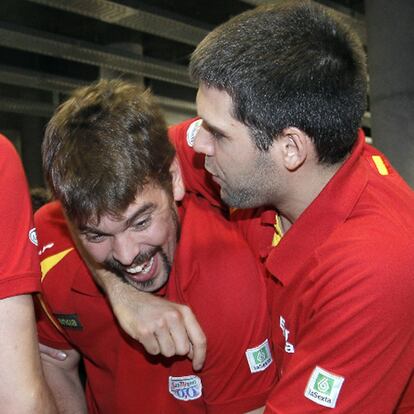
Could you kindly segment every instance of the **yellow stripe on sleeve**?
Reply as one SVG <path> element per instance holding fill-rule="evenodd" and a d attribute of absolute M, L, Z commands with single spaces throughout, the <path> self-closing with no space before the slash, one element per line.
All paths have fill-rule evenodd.
<path fill-rule="evenodd" d="M 63 251 L 48 257 L 46 259 L 42 260 L 40 264 L 41 266 L 41 270 L 42 274 L 41 281 L 43 281 L 43 280 L 49 271 L 61 261 L 67 254 L 73 250 L 75 249 L 73 247 L 67 249 Z"/>
<path fill-rule="evenodd" d="M 377 155 L 373 155 L 372 158 L 373 161 L 379 173 L 379 174 L 384 176 L 389 174 L 388 170 L 381 156 Z"/>

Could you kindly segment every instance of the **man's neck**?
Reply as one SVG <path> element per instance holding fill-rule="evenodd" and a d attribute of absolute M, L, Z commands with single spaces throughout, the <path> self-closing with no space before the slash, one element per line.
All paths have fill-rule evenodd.
<path fill-rule="evenodd" d="M 287 231 L 307 208 L 318 196 L 336 173 L 343 163 L 343 162 L 328 166 L 322 166 L 318 164 L 311 169 L 309 168 L 291 177 L 292 179 L 288 186 L 287 194 L 283 201 L 274 204 L 280 216 L 283 232 Z"/>

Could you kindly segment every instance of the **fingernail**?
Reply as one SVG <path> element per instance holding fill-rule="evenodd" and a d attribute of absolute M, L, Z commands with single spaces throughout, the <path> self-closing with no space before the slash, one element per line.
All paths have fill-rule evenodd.
<path fill-rule="evenodd" d="M 67 358 L 67 354 L 66 353 L 62 351 L 58 351 L 57 354 L 58 359 L 63 360 L 65 360 Z"/>

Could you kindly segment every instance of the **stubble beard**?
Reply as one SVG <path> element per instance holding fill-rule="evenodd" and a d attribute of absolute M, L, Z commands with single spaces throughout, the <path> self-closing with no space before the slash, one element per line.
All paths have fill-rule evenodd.
<path fill-rule="evenodd" d="M 160 275 L 143 282 L 134 281 L 134 284 L 126 277 L 124 268 L 120 263 L 113 259 L 109 259 L 103 263 L 105 268 L 113 273 L 123 282 L 131 285 L 139 290 L 146 291 L 152 287 Z M 138 265 L 144 263 L 149 260 L 157 254 L 159 254 L 163 265 L 163 270 L 166 274 L 165 281 L 157 290 L 162 288 L 168 282 L 172 268 L 172 263 L 169 259 L 168 256 L 161 246 L 157 246 L 152 249 L 144 253 L 140 253 L 134 258 L 133 265 Z M 173 205 L 171 207 L 172 218 L 176 227 L 176 240 L 178 244 L 180 236 L 181 228 L 177 212 Z"/>
<path fill-rule="evenodd" d="M 223 201 L 230 207 L 242 209 L 257 208 L 270 204 L 272 193 L 275 189 L 268 181 L 275 178 L 274 167 L 263 157 L 259 156 L 255 163 L 250 175 L 247 174 L 242 177 L 232 186 L 226 185 L 222 187 L 220 195 Z"/>

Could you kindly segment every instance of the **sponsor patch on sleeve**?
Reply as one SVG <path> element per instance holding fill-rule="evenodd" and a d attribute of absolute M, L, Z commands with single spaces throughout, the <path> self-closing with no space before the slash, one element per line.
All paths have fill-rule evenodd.
<path fill-rule="evenodd" d="M 188 401 L 197 399 L 202 396 L 202 384 L 201 380 L 198 376 L 195 375 L 176 377 L 169 376 L 169 391 L 176 399 L 184 401 Z"/>
<path fill-rule="evenodd" d="M 308 382 L 304 393 L 305 397 L 320 405 L 330 408 L 334 408 L 336 404 L 342 386 L 345 379 L 344 377 L 333 374 L 317 366 L 316 366 L 311 375 Z"/>
<path fill-rule="evenodd" d="M 272 357 L 268 340 L 267 338 L 262 344 L 254 348 L 247 349 L 246 353 L 246 357 L 250 368 L 251 373 L 259 372 L 265 370 L 272 362 Z"/>

